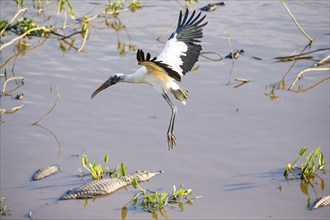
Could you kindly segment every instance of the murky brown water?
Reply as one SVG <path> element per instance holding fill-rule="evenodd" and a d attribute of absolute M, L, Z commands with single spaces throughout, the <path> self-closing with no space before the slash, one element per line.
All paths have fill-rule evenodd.
<path fill-rule="evenodd" d="M 94 27 L 84 49 L 88 54 L 78 53 L 73 49 L 65 53 L 59 51 L 57 39 L 50 39 L 41 47 L 16 60 L 15 75 L 24 77 L 25 85 L 13 93 L 25 93 L 23 101 L 14 100 L 9 96 L 1 96 L 1 108 L 10 108 L 21 104 L 25 106 L 13 115 L 2 115 L 1 134 L 1 196 L 5 196 L 11 216 L 1 218 L 8 219 L 27 218 L 30 211 L 35 219 L 120 219 L 120 208 L 129 201 L 136 192 L 130 187 L 105 198 L 90 201 L 85 208 L 82 201 L 57 201 L 59 197 L 70 188 L 80 185 L 77 168 L 81 167 L 81 155 L 86 153 L 91 161 L 101 162 L 104 155 L 108 153 L 112 167 L 124 161 L 130 172 L 139 169 L 155 171 L 164 169 L 165 173 L 141 185 L 152 190 L 171 191 L 174 184 L 192 188 L 195 195 L 203 195 L 202 199 L 196 200 L 192 207 L 186 204 L 184 212 L 168 209 L 169 219 L 327 219 L 330 215 L 328 207 L 313 211 L 307 210 L 307 196 L 301 192 L 298 181 L 286 182 L 282 175 L 287 161 L 292 163 L 301 147 L 306 146 L 311 150 L 320 145 L 327 161 L 329 160 L 329 80 L 303 94 L 294 93 L 287 90 L 275 90 L 275 101 L 265 95 L 265 86 L 270 91 L 273 85 L 279 82 L 290 67 L 291 63 L 275 62 L 274 57 L 299 53 L 308 42 L 295 26 L 280 1 L 228 1 L 226 5 L 207 15 L 208 24 L 204 31 L 203 50 L 217 52 L 225 56 L 230 52 L 226 32 L 230 32 L 233 49 L 244 49 L 245 53 L 235 63 L 233 72 L 230 76 L 232 62 L 228 58 L 216 63 L 201 57 L 199 70 L 188 74 L 180 84 L 190 91 L 187 105 L 183 106 L 176 102 L 178 113 L 175 128 L 178 143 L 174 151 L 167 151 L 166 133 L 170 115 L 170 109 L 164 100 L 148 86 L 121 84 L 108 89 L 91 100 L 90 95 L 109 75 L 118 72 L 132 73 L 138 67 L 134 51 L 119 57 L 117 50 L 117 38 L 114 31 Z M 163 46 L 155 40 L 169 25 L 176 21 L 180 7 L 176 1 L 142 1 L 147 5 L 153 5 L 135 13 L 126 12 L 120 15 L 121 22 L 126 26 L 133 43 L 156 56 Z M 317 40 L 309 50 L 329 48 L 329 1 L 325 0 L 287 2 L 290 8 L 307 33 Z M 289 86 L 299 71 L 310 67 L 328 54 L 329 50 L 311 54 L 314 60 L 298 61 L 285 79 Z M 62 168 L 62 172 L 46 179 L 34 182 L 29 181 L 33 172 L 41 167 L 58 163 Z M 298 84 L 306 88 L 329 76 L 329 72 L 312 72 L 306 74 Z M 56 107 L 41 124 L 52 132 L 31 124 L 44 115 L 54 104 L 56 97 L 55 86 L 59 87 L 61 97 Z M 7 18 L 14 9 L 13 1 L 1 1 L 1 19 Z M 86 13 L 92 7 L 89 3 L 72 1 L 76 14 Z M 128 218 L 140 219 L 151 218 L 150 214 L 131 209 L 128 213 Z M 320 175 L 327 183 L 323 191 L 316 187 L 318 196 L 329 195 L 329 175 Z M 2 52 L 2 63 L 13 54 L 12 47 Z M 240 83 L 233 80 L 238 77 L 249 79 L 250 83 L 234 88 Z M 121 42 L 128 41 L 125 33 L 120 32 Z M 310 189 L 311 203 L 317 198 Z M 34 39 L 31 43 L 34 45 L 42 39 Z M 197 8 L 209 2 L 201 1 Z M 253 56 L 263 58 L 256 61 Z"/>

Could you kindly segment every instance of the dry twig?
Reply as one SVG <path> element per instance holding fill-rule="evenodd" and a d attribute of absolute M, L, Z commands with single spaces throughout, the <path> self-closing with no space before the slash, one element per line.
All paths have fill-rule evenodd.
<path fill-rule="evenodd" d="M 37 121 L 32 124 L 32 125 L 36 125 L 38 124 L 48 116 L 53 110 L 57 104 L 60 98 L 60 94 L 58 88 L 58 86 L 56 86 L 57 98 L 52 108 L 42 117 Z"/>
<path fill-rule="evenodd" d="M 296 25 L 303 34 L 309 39 L 310 43 L 314 42 L 313 41 L 313 40 L 303 29 L 299 24 L 293 15 L 290 10 L 285 3 L 285 0 L 281 0 L 282 3 L 285 8 Z"/>
<path fill-rule="evenodd" d="M 316 71 L 330 71 L 330 68 L 308 68 L 306 69 L 305 69 L 298 73 L 298 74 L 294 80 L 289 88 L 289 90 L 293 91 L 292 90 L 292 89 L 297 81 L 298 81 L 303 74 L 307 72 Z M 330 77 L 329 77 L 324 80 L 326 80 L 330 79 Z"/>
<path fill-rule="evenodd" d="M 12 78 L 8 78 L 4 83 L 2 90 L 2 94 L 8 95 L 8 93 L 6 91 L 6 86 L 9 81 L 16 80 L 22 80 L 22 84 L 23 83 L 24 77 L 10 77 Z"/>

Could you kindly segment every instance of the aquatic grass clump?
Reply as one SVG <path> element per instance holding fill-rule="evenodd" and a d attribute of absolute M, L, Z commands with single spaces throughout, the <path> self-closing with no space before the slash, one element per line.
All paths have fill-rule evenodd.
<path fill-rule="evenodd" d="M 182 186 L 177 190 L 175 185 L 173 185 L 173 193 L 163 192 L 156 192 L 145 189 L 140 187 L 137 180 L 134 178 L 132 184 L 134 188 L 140 190 L 122 209 L 121 215 L 123 220 L 126 219 L 129 204 L 131 205 L 136 209 L 141 209 L 152 214 L 152 218 L 157 219 L 159 214 L 164 218 L 169 219 L 168 214 L 165 208 L 167 207 L 174 208 L 179 207 L 180 211 L 184 211 L 184 203 L 191 205 L 195 199 L 202 198 L 202 196 L 196 196 L 192 198 L 190 197 L 193 191 L 192 189 L 184 189 Z"/>
<path fill-rule="evenodd" d="M 296 159 L 293 163 L 287 163 L 286 168 L 284 174 L 286 180 L 301 180 L 300 184 L 300 188 L 301 192 L 307 196 L 307 208 L 314 209 L 311 205 L 311 198 L 309 189 L 311 188 L 314 194 L 317 202 L 319 197 L 317 191 L 318 187 L 320 191 L 324 191 L 326 183 L 322 177 L 317 172 L 328 173 L 328 170 L 325 169 L 325 166 L 330 162 L 325 162 L 323 153 L 321 153 L 321 146 L 319 146 L 307 156 L 306 155 L 305 161 L 301 165 L 297 165 L 298 160 L 305 155 L 307 151 L 307 147 L 305 146 L 300 150 Z"/>
<path fill-rule="evenodd" d="M 2 205 L 3 201 L 4 203 L 5 197 L 0 197 L 0 212 L 1 216 L 7 216 L 8 214 L 7 209 L 8 205 Z"/>
<path fill-rule="evenodd" d="M 325 173 L 329 172 L 325 169 L 325 165 L 330 163 L 324 161 L 324 156 L 322 152 L 321 154 L 321 146 L 322 145 L 318 146 L 314 152 L 313 151 L 305 158 L 305 162 L 300 165 L 297 165 L 298 160 L 303 156 L 305 155 L 307 151 L 307 147 L 306 146 L 301 149 L 298 154 L 299 155 L 293 163 L 287 163 L 286 165 L 286 169 L 284 173 L 284 175 L 286 179 L 291 178 L 299 178 L 304 181 L 308 182 L 313 183 L 316 176 L 318 176 L 317 172 L 319 171 Z M 298 170 L 298 173 L 294 172 Z"/>
<path fill-rule="evenodd" d="M 88 162 L 88 158 L 87 155 L 83 154 L 82 159 L 82 164 L 84 168 L 88 171 L 88 174 L 85 174 L 80 168 L 79 171 L 81 172 L 81 176 L 82 178 L 86 175 L 91 175 L 94 180 L 98 180 L 103 179 L 106 175 L 110 176 L 114 175 L 114 178 L 119 178 L 122 176 L 126 176 L 127 174 L 127 166 L 123 163 L 122 163 L 115 168 L 114 169 L 110 169 L 110 168 L 106 166 L 109 160 L 108 154 L 107 153 L 104 157 L 104 165 L 102 166 L 101 164 L 97 164 L 94 162 Z"/>

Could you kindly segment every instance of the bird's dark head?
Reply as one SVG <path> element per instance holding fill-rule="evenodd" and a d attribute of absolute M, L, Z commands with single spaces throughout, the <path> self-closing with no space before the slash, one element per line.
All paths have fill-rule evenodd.
<path fill-rule="evenodd" d="M 119 82 L 123 79 L 124 74 L 118 73 L 113 76 L 110 76 L 108 80 L 107 80 L 99 87 L 95 90 L 91 96 L 91 98 L 94 98 L 94 96 L 103 90 L 109 87 L 110 86 L 115 84 Z"/>

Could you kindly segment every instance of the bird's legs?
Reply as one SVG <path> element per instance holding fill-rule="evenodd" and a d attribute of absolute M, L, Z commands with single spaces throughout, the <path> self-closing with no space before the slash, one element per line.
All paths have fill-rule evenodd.
<path fill-rule="evenodd" d="M 167 134 L 168 144 L 169 150 L 174 149 L 172 148 L 176 145 L 175 140 L 176 142 L 176 138 L 173 132 L 174 127 L 174 123 L 177 109 L 173 104 L 166 93 L 163 93 L 163 97 L 169 105 L 171 107 L 172 111 L 171 117 L 169 125 Z"/>

